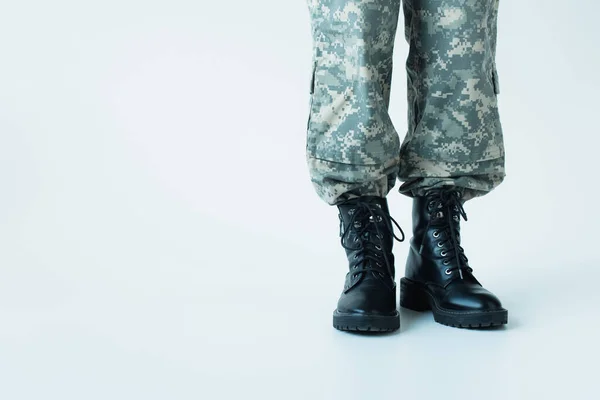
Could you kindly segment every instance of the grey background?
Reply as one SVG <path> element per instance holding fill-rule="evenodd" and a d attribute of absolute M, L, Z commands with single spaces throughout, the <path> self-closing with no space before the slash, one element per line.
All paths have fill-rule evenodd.
<path fill-rule="evenodd" d="M 468 203 L 463 239 L 478 278 L 501 297 L 510 314 L 506 330 L 487 332 L 457 330 L 434 324 L 430 315 L 402 311 L 402 331 L 394 336 L 363 337 L 339 333 L 331 328 L 331 313 L 343 284 L 345 258 L 339 242 L 336 210 L 319 201 L 310 184 L 304 158 L 311 48 L 308 12 L 304 1 L 113 1 L 3 1 L 0 5 L 0 399 L 362 399 L 389 396 L 410 398 L 550 398 L 592 399 L 599 335 L 598 151 L 600 6 L 596 1 L 502 1 L 500 7 L 498 53 L 500 109 L 507 147 L 507 180 L 494 193 Z M 399 132 L 406 131 L 404 60 L 408 51 L 399 27 L 390 113 Z M 410 200 L 398 194 L 395 187 L 389 198 L 392 215 L 410 233 Z M 395 251 L 401 276 L 407 244 L 399 244 Z"/>

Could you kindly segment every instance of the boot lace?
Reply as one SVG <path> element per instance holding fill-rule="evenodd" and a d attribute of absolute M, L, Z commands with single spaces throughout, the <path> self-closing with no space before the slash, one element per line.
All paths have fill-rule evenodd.
<path fill-rule="evenodd" d="M 436 246 L 443 248 L 441 255 L 448 258 L 444 259 L 443 265 L 447 266 L 453 265 L 445 270 L 446 275 L 451 275 L 453 271 L 458 270 L 461 279 L 464 279 L 463 273 L 463 269 L 473 270 L 468 265 L 468 260 L 460 243 L 459 225 L 461 216 L 466 222 L 468 219 L 461 201 L 462 193 L 457 189 L 442 189 L 430 192 L 425 197 L 431 196 L 428 205 L 430 212 L 430 218 L 426 230 L 427 233 L 432 225 L 437 227 L 433 234 L 436 238 L 444 234 L 444 239 L 438 242 Z M 418 253 L 421 254 L 423 249 L 423 242 Z"/>
<path fill-rule="evenodd" d="M 393 267 L 387 256 L 387 252 L 381 246 L 384 237 L 381 231 L 379 222 L 384 222 L 383 226 L 397 241 L 401 242 L 405 240 L 405 235 L 397 222 L 381 208 L 366 202 L 357 201 L 356 206 L 348 211 L 353 213 L 347 227 L 341 236 L 341 245 L 348 250 L 356 250 L 355 259 L 362 257 L 363 260 L 369 260 L 373 262 L 362 262 L 360 267 L 355 267 L 352 272 L 354 276 L 364 272 L 375 271 L 379 272 L 377 267 L 381 267 L 380 258 L 379 254 L 383 254 L 386 270 L 390 277 L 394 277 Z M 344 242 L 348 234 L 352 229 L 357 233 L 353 241 L 359 244 L 355 247 L 347 246 Z M 395 235 L 392 223 L 397 227 L 401 234 L 401 239 Z M 373 233 L 375 233 L 375 237 L 379 239 L 379 243 L 372 240 Z"/>

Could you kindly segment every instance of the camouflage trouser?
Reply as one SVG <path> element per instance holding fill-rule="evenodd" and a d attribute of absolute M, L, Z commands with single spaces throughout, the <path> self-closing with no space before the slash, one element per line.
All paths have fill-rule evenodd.
<path fill-rule="evenodd" d="M 498 0 L 404 0 L 403 5 L 406 40 L 410 46 L 406 64 L 408 88 L 408 131 L 402 144 L 388 114 L 394 41 L 400 10 L 400 0 L 308 0 L 313 38 L 313 69 L 310 93 L 310 115 L 308 120 L 306 156 L 311 179 L 319 196 L 331 206 L 350 198 L 363 195 L 386 196 L 398 179 L 404 182 L 398 192 L 411 196 L 421 195 L 428 188 L 449 184 L 465 188 L 465 200 L 485 194 L 501 183 L 504 177 L 504 147 L 497 105 L 498 83 L 495 61 Z"/>

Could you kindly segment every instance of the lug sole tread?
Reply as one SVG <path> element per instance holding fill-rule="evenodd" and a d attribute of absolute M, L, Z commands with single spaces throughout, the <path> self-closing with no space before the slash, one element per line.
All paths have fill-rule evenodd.
<path fill-rule="evenodd" d="M 334 325 L 334 328 L 343 331 L 366 332 L 379 332 L 383 333 L 388 332 L 392 332 L 397 330 L 400 328 L 382 328 L 370 326 L 364 326 L 360 327 L 358 326 L 354 326 Z"/>

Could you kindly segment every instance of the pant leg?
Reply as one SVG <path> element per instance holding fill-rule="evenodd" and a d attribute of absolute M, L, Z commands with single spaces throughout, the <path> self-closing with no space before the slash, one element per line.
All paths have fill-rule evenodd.
<path fill-rule="evenodd" d="M 486 194 L 500 184 L 505 177 L 503 135 L 497 106 L 498 82 L 495 61 L 498 0 L 404 0 L 405 35 L 410 47 L 406 64 L 408 87 L 408 117 L 409 129 L 401 147 L 399 177 L 404 183 L 399 189 L 400 193 L 412 196 L 421 195 L 427 188 L 450 184 L 466 188 L 465 199 Z"/>
<path fill-rule="evenodd" d="M 400 10 L 400 0 L 308 0 L 313 38 L 313 72 L 311 86 L 311 101 L 307 132 L 306 158 L 311 180 L 319 197 L 329 204 L 334 205 L 350 198 L 365 195 L 386 196 L 396 183 L 399 161 L 400 140 L 388 114 L 394 41 Z"/>

